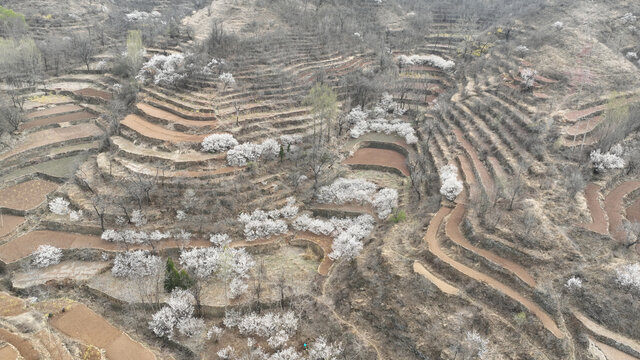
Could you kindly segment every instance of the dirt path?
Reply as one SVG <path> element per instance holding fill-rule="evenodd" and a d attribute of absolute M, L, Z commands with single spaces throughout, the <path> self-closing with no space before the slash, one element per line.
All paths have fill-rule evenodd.
<path fill-rule="evenodd" d="M 121 121 L 121 125 L 125 126 L 130 129 L 146 137 L 174 143 L 185 142 L 201 142 L 207 135 L 193 135 L 167 129 L 161 126 L 148 122 L 138 115 L 130 114 Z"/>
<path fill-rule="evenodd" d="M 0 190 L 0 207 L 25 211 L 33 209 L 45 201 L 47 195 L 58 188 L 58 184 L 44 180 L 37 179 L 28 181 Z"/>
<path fill-rule="evenodd" d="M 397 169 L 406 176 L 409 176 L 409 170 L 407 165 L 405 156 L 398 152 L 392 150 L 373 148 L 361 148 L 356 151 L 354 155 L 343 162 L 346 164 L 369 165 L 373 165 L 393 168 Z"/>
<path fill-rule="evenodd" d="M 600 203 L 599 196 L 601 187 L 593 183 L 589 183 L 585 188 L 585 197 L 592 219 L 591 223 L 579 225 L 582 226 L 594 232 L 605 235 L 608 234 L 608 226 L 607 217 Z"/>
<path fill-rule="evenodd" d="M 466 156 L 462 155 L 458 155 L 458 161 L 460 165 L 460 169 L 464 177 L 464 181 L 468 184 L 470 193 L 470 199 L 477 199 L 480 194 L 480 187 L 476 183 L 473 174 L 472 166 Z"/>
<path fill-rule="evenodd" d="M 24 141 L 19 144 L 10 151 L 0 154 L 0 161 L 26 151 L 45 146 L 66 141 L 88 137 L 96 137 L 103 133 L 102 129 L 91 123 L 84 123 L 82 124 L 61 128 L 47 129 L 29 134 Z"/>
<path fill-rule="evenodd" d="M 157 108 L 148 104 L 144 103 L 138 103 L 136 106 L 140 111 L 152 117 L 162 119 L 170 123 L 175 123 L 183 125 L 189 127 L 213 127 L 217 126 L 218 122 L 216 121 L 208 121 L 188 120 L 178 116 L 172 113 Z"/>
<path fill-rule="evenodd" d="M 637 341 L 611 331 L 597 323 L 588 317 L 577 310 L 573 310 L 573 314 L 587 329 L 596 334 L 600 336 L 608 338 L 620 344 L 627 346 L 638 353 L 640 353 L 640 345 Z"/>
<path fill-rule="evenodd" d="M 469 156 L 472 162 L 480 177 L 482 185 L 490 198 L 492 198 L 495 190 L 494 180 L 480 159 L 477 153 L 473 147 L 466 139 L 459 128 L 455 127 L 453 130 L 458 140 L 461 144 L 465 151 Z"/>
<path fill-rule="evenodd" d="M 640 181 L 628 181 L 621 184 L 609 192 L 605 198 L 604 207 L 609 219 L 609 232 L 613 238 L 619 241 L 625 241 L 625 236 L 624 231 L 620 229 L 623 221 L 624 203 L 623 201 L 625 196 L 634 191 L 640 188 Z"/>
<path fill-rule="evenodd" d="M 38 285 L 44 284 L 50 281 L 63 281 L 69 279 L 76 283 L 88 280 L 94 276 L 106 270 L 112 265 L 108 262 L 96 261 L 89 262 L 87 261 L 66 261 L 40 270 L 20 273 L 14 275 L 12 281 L 12 286 L 17 289 L 23 289 Z M 2 294 L 0 292 L 0 300 Z"/>
<path fill-rule="evenodd" d="M 507 286 L 486 275 L 457 262 L 453 259 L 444 253 L 441 247 L 441 243 L 437 235 L 443 220 L 452 210 L 446 207 L 441 207 L 440 209 L 432 219 L 429 224 L 426 234 L 424 238 L 430 251 L 441 260 L 460 272 L 476 280 L 484 283 L 508 296 L 522 304 L 540 320 L 545 328 L 551 332 L 556 338 L 563 338 L 564 336 L 551 317 L 535 303 L 526 298 Z"/>
<path fill-rule="evenodd" d="M 458 289 L 444 281 L 440 279 L 427 270 L 424 266 L 417 261 L 414 261 L 413 266 L 413 271 L 421 275 L 438 287 L 443 293 L 456 296 L 460 293 Z"/>
<path fill-rule="evenodd" d="M 6 235 L 11 232 L 19 226 L 24 223 L 26 219 L 21 216 L 17 216 L 0 214 L 0 238 Z"/>
<path fill-rule="evenodd" d="M 93 345 L 105 349 L 107 358 L 111 360 L 127 360 L 131 359 L 142 360 L 153 360 L 157 358 L 152 352 L 141 344 L 133 340 L 125 333 L 112 325 L 102 317 L 84 305 L 76 303 L 68 310 L 55 315 L 50 321 L 53 326 L 68 336 L 78 340 L 87 345 Z"/>
<path fill-rule="evenodd" d="M 619 350 L 615 348 L 589 337 L 589 339 L 605 356 L 609 360 L 638 360 L 638 358 L 634 357 Z"/>
<path fill-rule="evenodd" d="M 103 100 L 108 101 L 112 100 L 112 95 L 108 92 L 91 88 L 86 88 L 78 90 L 77 90 L 73 92 L 75 94 L 81 96 L 98 98 Z"/>

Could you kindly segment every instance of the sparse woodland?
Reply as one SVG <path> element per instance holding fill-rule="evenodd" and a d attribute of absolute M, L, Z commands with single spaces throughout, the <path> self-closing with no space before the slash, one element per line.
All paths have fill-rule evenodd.
<path fill-rule="evenodd" d="M 640 3 L 629 1 L 592 1 L 270 0 L 66 0 L 62 2 L 6 0 L 0 10 L 0 359 L 223 359 L 227 360 L 460 359 L 640 359 Z"/>

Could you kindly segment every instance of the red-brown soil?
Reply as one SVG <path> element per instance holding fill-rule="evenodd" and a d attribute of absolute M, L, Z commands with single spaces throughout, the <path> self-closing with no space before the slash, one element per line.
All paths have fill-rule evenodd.
<path fill-rule="evenodd" d="M 23 152 L 40 147 L 49 145 L 74 139 L 94 136 L 98 136 L 104 132 L 101 129 L 92 123 L 84 123 L 82 124 L 60 128 L 49 129 L 29 134 L 24 141 L 19 144 L 10 151 L 0 154 L 0 161 Z"/>
<path fill-rule="evenodd" d="M 0 359 L 5 360 L 17 360 L 19 356 L 19 354 L 14 348 L 9 345 L 3 345 L 5 346 L 0 346 Z"/>
<path fill-rule="evenodd" d="M 597 116 L 584 120 L 578 121 L 572 125 L 565 129 L 565 133 L 570 136 L 576 136 L 591 132 L 591 131 L 597 127 L 597 125 L 601 123 L 604 118 L 603 116 Z"/>
<path fill-rule="evenodd" d="M 86 235 L 73 233 L 42 230 L 40 231 L 33 231 L 0 246 L 0 260 L 6 263 L 11 263 L 28 256 L 36 250 L 38 246 L 46 244 L 50 245 L 63 249 L 98 249 L 106 251 L 114 251 L 125 250 L 124 248 L 115 243 L 102 240 L 99 236 Z M 155 248 L 159 250 L 179 248 L 183 244 L 176 240 L 166 240 L 158 243 Z M 197 240 L 188 242 L 187 247 L 202 247 L 211 246 L 210 242 L 202 240 Z M 146 245 L 135 245 L 127 248 L 131 250 L 138 249 L 152 249 Z"/>
<path fill-rule="evenodd" d="M 334 262 L 329 256 L 332 250 L 332 245 L 333 239 L 328 236 L 318 235 L 308 232 L 301 232 L 296 235 L 297 238 L 302 239 L 313 242 L 317 244 L 322 248 L 324 252 L 324 256 L 323 260 L 319 265 L 317 272 L 325 277 L 328 273 L 330 268 Z"/>
<path fill-rule="evenodd" d="M 88 120 L 96 117 L 95 115 L 86 111 L 78 112 L 49 117 L 29 121 L 20 125 L 20 130 L 26 130 L 37 127 L 67 122 L 79 121 L 84 120 Z"/>
<path fill-rule="evenodd" d="M 594 321 L 578 311 L 574 311 L 573 314 L 584 326 L 592 332 L 600 336 L 605 337 L 611 339 L 620 344 L 627 346 L 640 354 L 640 343 L 633 339 L 628 338 L 619 334 L 613 332 L 599 324 Z"/>
<path fill-rule="evenodd" d="M 463 134 L 459 128 L 455 128 L 454 131 L 456 137 L 462 146 L 470 157 L 473 164 L 479 174 L 482 185 L 490 198 L 493 197 L 494 189 L 494 183 L 493 179 L 480 159 L 472 145 L 464 138 Z"/>
<path fill-rule="evenodd" d="M 604 105 L 598 105 L 598 106 L 587 108 L 587 109 L 571 111 L 566 113 L 565 117 L 568 121 L 573 122 L 579 119 L 600 111 L 602 111 L 607 107 Z"/>
<path fill-rule="evenodd" d="M 551 332 L 556 338 L 563 338 L 564 336 L 551 317 L 535 303 L 524 297 L 514 290 L 498 281 L 490 277 L 485 274 L 472 269 L 456 261 L 452 258 L 445 254 L 441 247 L 441 243 L 438 237 L 438 232 L 443 220 L 452 210 L 446 207 L 442 207 L 430 221 L 424 240 L 428 245 L 430 252 L 449 265 L 460 272 L 476 280 L 484 283 L 508 296 L 522 304 L 540 320 L 545 328 Z M 459 225 L 456 221 L 461 221 L 461 214 L 456 217 L 448 220 L 454 225 L 448 225 L 450 234 L 452 229 L 454 233 L 448 236 L 461 237 Z"/>
<path fill-rule="evenodd" d="M 55 183 L 38 179 L 28 181 L 0 190 L 0 207 L 3 207 L 18 210 L 30 210 L 40 205 L 46 199 L 46 195 L 58 188 L 60 186 Z"/>
<path fill-rule="evenodd" d="M 627 208 L 626 212 L 626 216 L 629 221 L 636 222 L 640 222 L 640 198 L 638 198 L 632 205 Z"/>
<path fill-rule="evenodd" d="M 201 142 L 208 135 L 192 135 L 167 129 L 161 126 L 148 122 L 141 117 L 134 114 L 130 114 L 121 121 L 121 125 L 125 126 L 138 133 L 146 137 L 174 143 L 185 142 Z"/>
<path fill-rule="evenodd" d="M 49 116 L 57 114 L 79 111 L 83 109 L 83 108 L 75 104 L 67 104 L 53 107 L 43 110 L 35 111 L 28 114 L 25 116 L 29 119 L 33 119 L 35 118 Z"/>
<path fill-rule="evenodd" d="M 25 221 L 25 218 L 21 216 L 17 216 L 0 214 L 0 237 L 5 236 L 19 226 Z"/>
<path fill-rule="evenodd" d="M 414 261 L 413 266 L 413 271 L 421 275 L 426 278 L 435 285 L 443 292 L 450 295 L 459 295 L 459 290 L 446 282 L 440 279 L 427 270 L 424 266 L 417 261 Z"/>
<path fill-rule="evenodd" d="M 606 356 L 607 360 L 638 360 L 637 358 L 623 352 L 613 347 L 598 341 L 590 337 L 589 336 L 590 341 Z"/>
<path fill-rule="evenodd" d="M 398 152 L 392 150 L 373 148 L 362 148 L 357 150 L 353 156 L 344 161 L 345 164 L 370 165 L 374 165 L 393 168 L 397 169 L 406 176 L 409 176 L 409 170 L 407 165 L 405 156 Z"/>
<path fill-rule="evenodd" d="M 189 127 L 214 127 L 219 123 L 216 121 L 205 121 L 191 120 L 185 119 L 174 114 L 157 108 L 145 103 L 138 103 L 136 106 L 139 110 L 148 115 L 152 117 L 163 119 L 170 123 L 175 123 L 183 125 Z"/>
<path fill-rule="evenodd" d="M 102 99 L 108 101 L 112 100 L 112 95 L 108 92 L 103 91 L 91 88 L 85 88 L 78 90 L 74 91 L 74 94 L 81 96 L 88 97 L 93 97 Z"/>
<path fill-rule="evenodd" d="M 600 204 L 599 197 L 600 191 L 600 187 L 593 183 L 589 183 L 585 189 L 585 196 L 587 203 L 588 208 L 591 214 L 592 222 L 587 224 L 582 224 L 580 225 L 594 232 L 605 235 L 608 234 L 608 228 L 607 217 Z"/>
<path fill-rule="evenodd" d="M 40 360 L 40 356 L 38 352 L 31 344 L 28 340 L 7 330 L 0 328 L 0 339 L 14 346 L 24 358 L 26 360 Z"/>
<path fill-rule="evenodd" d="M 139 343 L 133 340 L 125 333 L 113 326 L 102 317 L 84 305 L 76 303 L 69 309 L 54 316 L 50 322 L 57 329 L 68 336 L 78 340 L 87 345 L 93 345 L 105 350 L 107 358 L 111 360 L 127 360 L 131 359 L 142 360 L 151 360 L 156 359 L 155 355 L 148 349 Z"/>
<path fill-rule="evenodd" d="M 609 222 L 609 232 L 613 238 L 619 241 L 625 241 L 625 234 L 621 227 L 623 220 L 624 205 L 623 201 L 625 196 L 637 189 L 640 188 L 640 181 L 629 181 L 621 184 L 609 192 L 605 199 L 605 203 L 604 208 L 608 216 Z"/>
<path fill-rule="evenodd" d="M 23 313 L 27 311 L 26 304 L 22 299 L 15 297 L 3 292 L 0 292 L 0 317 L 15 316 Z"/>

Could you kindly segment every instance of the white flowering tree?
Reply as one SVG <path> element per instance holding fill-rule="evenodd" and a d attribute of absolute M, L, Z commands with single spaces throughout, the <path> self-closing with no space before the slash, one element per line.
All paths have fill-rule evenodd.
<path fill-rule="evenodd" d="M 463 190 L 463 183 L 457 178 L 458 174 L 458 171 L 456 166 L 450 164 L 443 167 L 440 171 L 441 186 L 440 191 L 441 195 L 445 196 L 449 201 L 453 201 Z"/>
<path fill-rule="evenodd" d="M 388 188 L 384 188 L 378 191 L 378 186 L 363 179 L 354 179 L 338 178 L 330 185 L 320 187 L 316 195 L 318 202 L 323 203 L 345 204 L 351 202 L 361 204 L 367 203 L 373 205 L 377 212 L 380 219 L 385 219 L 391 214 L 392 210 L 398 206 L 398 192 L 394 189 Z"/>
<path fill-rule="evenodd" d="M 183 54 L 177 53 L 168 55 L 156 54 L 146 63 L 143 66 L 136 77 L 137 80 L 144 84 L 152 83 L 158 85 L 175 85 L 186 77 L 186 74 L 183 72 L 184 68 L 185 58 Z"/>
<path fill-rule="evenodd" d="M 607 170 L 624 168 L 625 163 L 622 157 L 623 153 L 623 149 L 621 145 L 617 145 L 613 146 L 609 152 L 602 153 L 600 149 L 596 149 L 590 153 L 590 160 L 593 168 L 596 172 L 601 173 L 606 172 Z"/>
<path fill-rule="evenodd" d="M 183 336 L 190 337 L 200 333 L 204 330 L 204 320 L 193 317 L 195 298 L 188 290 L 175 289 L 171 294 L 170 298 L 167 302 L 167 305 L 153 315 L 152 319 L 149 323 L 149 328 L 153 331 L 156 336 L 161 337 L 173 338 L 175 329 Z"/>
<path fill-rule="evenodd" d="M 227 87 L 235 85 L 236 82 L 232 74 L 227 72 L 223 73 L 219 76 L 219 79 L 223 85 L 223 92 Z"/>
<path fill-rule="evenodd" d="M 48 203 L 49 210 L 53 213 L 57 215 L 65 215 L 69 213 L 69 205 L 70 205 L 69 201 L 68 201 L 61 197 L 57 197 L 52 200 Z"/>
<path fill-rule="evenodd" d="M 535 83 L 535 78 L 537 75 L 537 71 L 533 69 L 529 68 L 525 68 L 520 70 L 521 83 L 525 89 L 532 89 Z"/>
<path fill-rule="evenodd" d="M 399 55 L 396 59 L 400 67 L 415 65 L 429 65 L 438 68 L 442 70 L 448 71 L 452 70 L 455 66 L 455 62 L 450 60 L 446 60 L 439 56 L 435 55 Z"/>
<path fill-rule="evenodd" d="M 265 338 L 268 344 L 274 349 L 279 349 L 283 347 L 292 335 L 294 335 L 298 327 L 298 319 L 293 311 L 288 311 L 281 314 L 270 312 L 261 315 L 252 312 L 245 315 L 240 315 L 235 312 L 227 312 L 223 321 L 227 328 L 232 328 L 236 327 L 241 334 L 246 335 L 251 335 Z"/>
<path fill-rule="evenodd" d="M 624 288 L 633 289 L 640 292 L 640 263 L 634 263 L 621 266 L 616 270 L 616 276 L 615 280 L 618 285 Z"/>
<path fill-rule="evenodd" d="M 58 264 L 61 260 L 63 255 L 61 249 L 53 246 L 47 245 L 40 245 L 32 255 L 32 265 L 38 268 L 44 268 L 53 265 Z"/>
<path fill-rule="evenodd" d="M 309 345 L 308 360 L 337 360 L 341 357 L 343 352 L 343 348 L 342 343 L 335 342 L 329 343 L 326 338 L 321 336 Z"/>
<path fill-rule="evenodd" d="M 215 153 L 227 151 L 239 145 L 238 141 L 231 134 L 223 133 L 213 134 L 206 137 L 201 144 L 203 151 Z"/>
<path fill-rule="evenodd" d="M 288 229 L 287 222 L 281 218 L 289 219 L 295 217 L 300 209 L 295 204 L 295 198 L 289 197 L 286 204 L 282 208 L 273 210 L 267 212 L 260 209 L 256 209 L 251 213 L 241 213 L 237 220 L 244 225 L 244 233 L 246 241 L 254 241 L 260 238 L 267 238 L 285 233 Z"/>
<path fill-rule="evenodd" d="M 111 271 L 114 277 L 124 278 L 130 281 L 128 287 L 137 293 L 141 302 L 156 304 L 160 304 L 160 296 L 162 291 L 163 269 L 162 261 L 159 257 L 144 250 L 136 250 L 117 254 Z"/>

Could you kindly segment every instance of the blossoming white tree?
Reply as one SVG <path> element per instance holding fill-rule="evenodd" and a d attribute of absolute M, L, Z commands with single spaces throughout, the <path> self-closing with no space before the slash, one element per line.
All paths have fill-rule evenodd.
<path fill-rule="evenodd" d="M 450 201 L 453 201 L 463 189 L 463 184 L 457 177 L 457 167 L 450 164 L 443 167 L 440 171 L 440 177 L 442 185 L 441 184 L 440 193 L 444 196 Z"/>
<path fill-rule="evenodd" d="M 624 265 L 620 267 L 616 270 L 616 282 L 622 287 L 627 288 L 631 288 L 640 291 L 640 263 L 630 264 Z"/>
<path fill-rule="evenodd" d="M 216 153 L 226 151 L 238 145 L 238 141 L 230 134 L 224 133 L 220 133 L 218 134 L 213 134 L 206 137 L 201 144 L 203 151 Z"/>
<path fill-rule="evenodd" d="M 117 254 L 114 261 L 114 264 L 111 270 L 113 275 L 116 277 L 123 277 L 127 278 L 138 277 L 143 277 L 157 274 L 162 269 L 162 261 L 158 256 L 152 255 L 147 251 L 143 250 L 136 250 Z"/>
<path fill-rule="evenodd" d="M 179 81 L 185 78 L 185 74 L 180 72 L 184 64 L 185 58 L 183 54 L 177 53 L 168 55 L 156 54 L 146 63 L 143 66 L 136 77 L 137 80 L 145 84 L 152 82 L 157 85 L 174 85 Z"/>
<path fill-rule="evenodd" d="M 600 149 L 596 149 L 590 153 L 590 159 L 593 167 L 595 171 L 600 173 L 605 172 L 612 169 L 620 169 L 625 167 L 625 163 L 622 157 L 623 151 L 622 147 L 618 143 L 618 145 L 612 147 L 610 151 L 606 153 L 602 153 Z"/>
<path fill-rule="evenodd" d="M 455 62 L 450 60 L 446 60 L 439 56 L 435 55 L 401 55 L 397 57 L 397 61 L 401 66 L 416 65 L 422 65 L 427 64 L 445 71 L 452 70 L 455 66 Z"/>
<path fill-rule="evenodd" d="M 219 80 L 222 82 L 223 86 L 223 90 L 230 86 L 233 86 L 236 82 L 232 74 L 227 72 L 224 73 L 223 73 L 219 76 Z"/>
<path fill-rule="evenodd" d="M 40 245 L 33 254 L 32 265 L 38 268 L 42 268 L 57 264 L 59 263 L 63 255 L 61 249 L 48 245 Z"/>
<path fill-rule="evenodd" d="M 69 213 L 69 201 L 68 201 L 61 197 L 57 197 L 52 200 L 48 203 L 49 210 L 53 213 L 57 215 L 65 215 Z"/>
<path fill-rule="evenodd" d="M 189 337 L 197 334 L 203 331 L 204 327 L 204 321 L 193 317 L 195 298 L 188 290 L 175 289 L 171 294 L 170 298 L 167 302 L 167 305 L 153 315 L 152 319 L 149 323 L 149 328 L 153 331 L 156 336 L 171 338 L 174 336 L 174 329 L 177 329 L 180 334 Z"/>

